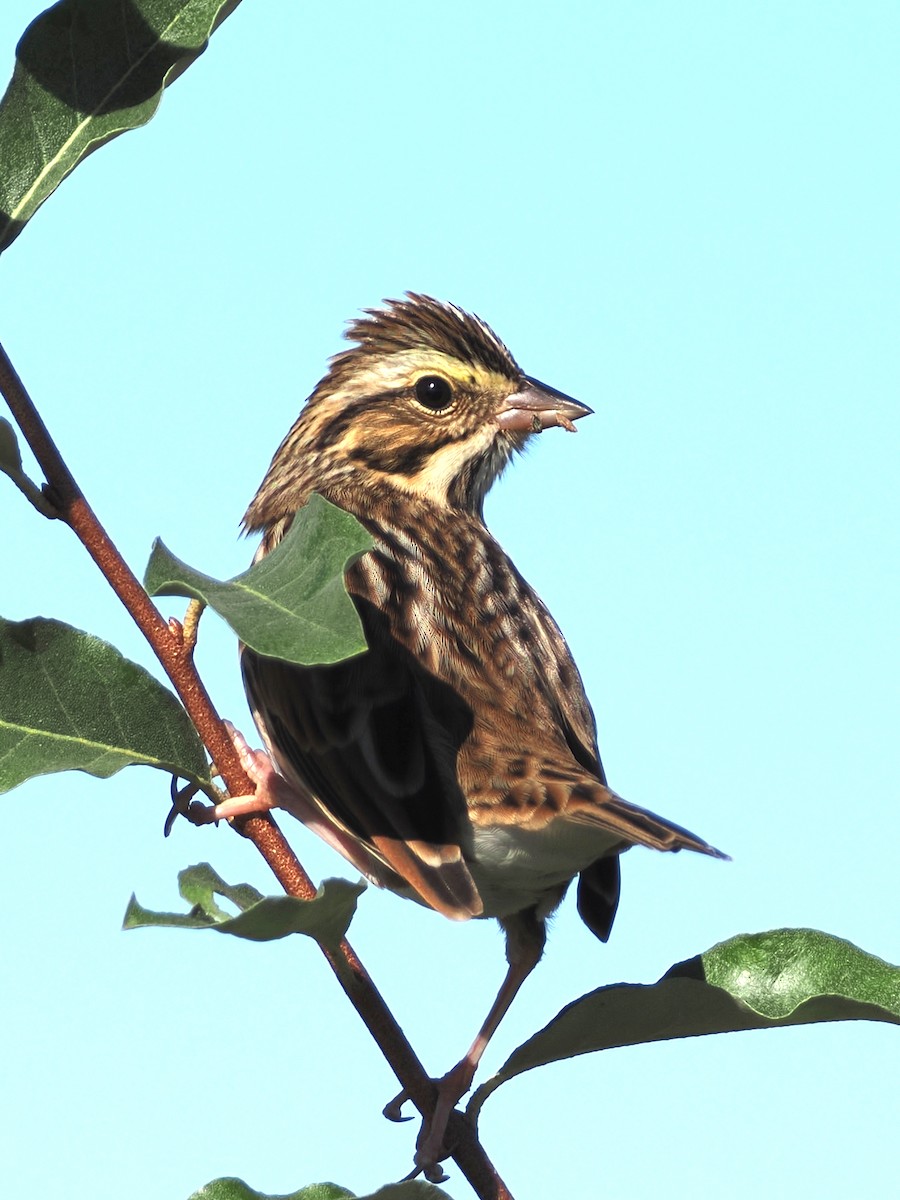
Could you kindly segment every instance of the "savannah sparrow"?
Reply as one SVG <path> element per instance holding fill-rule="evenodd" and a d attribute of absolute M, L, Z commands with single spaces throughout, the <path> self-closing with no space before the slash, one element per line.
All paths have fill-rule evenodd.
<path fill-rule="evenodd" d="M 592 410 L 523 373 L 507 348 L 483 321 L 452 306 L 412 293 L 350 323 L 347 335 L 354 345 L 336 356 L 277 452 L 243 522 L 247 531 L 263 533 L 259 556 L 271 551 L 314 490 L 358 518 L 375 539 L 375 547 L 350 566 L 345 579 L 364 625 L 368 652 L 337 665 L 306 668 L 242 651 L 243 674 L 254 718 L 281 779 L 243 749 L 260 785 L 254 801 L 226 802 L 219 816 L 269 806 L 286 807 L 327 840 L 371 880 L 454 918 L 497 917 L 506 934 L 509 972 L 470 1052 L 440 1083 L 438 1111 L 420 1140 L 417 1162 L 433 1177 L 449 1112 L 469 1086 L 486 1043 L 544 949 L 546 921 L 578 874 L 577 908 L 585 924 L 603 942 L 609 937 L 619 897 L 619 856 L 633 845 L 725 856 L 689 831 L 623 800 L 607 787 L 597 748 L 595 721 L 568 647 L 551 615 L 488 531 L 483 520 L 483 498 L 513 456 L 535 434 L 554 425 L 567 429 Z"/>

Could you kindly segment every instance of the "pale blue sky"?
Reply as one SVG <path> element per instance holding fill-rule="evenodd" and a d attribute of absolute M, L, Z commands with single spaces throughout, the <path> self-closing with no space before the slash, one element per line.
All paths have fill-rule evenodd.
<path fill-rule="evenodd" d="M 612 783 L 623 795 L 694 829 L 733 855 L 733 864 L 635 851 L 623 861 L 623 901 L 611 944 L 601 947 L 564 904 L 543 961 L 487 1054 L 488 1071 L 569 1000 L 606 981 L 653 981 L 672 964 L 738 932 L 807 924 L 900 962 L 896 893 L 898 676 L 898 490 L 900 265 L 897 71 L 900 17 L 896 4 L 585 3 L 556 5 L 246 4 L 217 33 L 208 52 L 170 90 L 155 121 L 96 153 L 63 184 L 0 263 L 0 335 L 92 503 L 139 571 L 157 534 L 181 557 L 220 577 L 242 570 L 252 549 L 236 539 L 238 521 L 272 454 L 357 309 L 414 288 L 474 309 L 495 327 L 527 370 L 595 408 L 575 437 L 549 432 L 490 496 L 488 522 L 567 632 L 598 715 L 601 749 Z M 207 858 L 228 878 L 275 890 L 255 852 L 225 829 L 160 833 L 168 802 L 164 777 L 134 769 L 104 784 L 76 774 L 30 783 L 5 798 L 0 1154 L 8 1195 L 178 1200 L 220 1173 L 276 1193 L 328 1178 L 364 1193 L 406 1172 L 414 1133 L 380 1118 L 395 1083 L 313 947 L 298 940 L 260 947 L 202 934 L 118 931 L 130 891 L 151 907 L 172 907 L 178 868 Z M 875 1196 L 895 1174 L 897 1029 L 852 1024 L 687 1041 L 584 1058 L 515 1080 L 485 1107 L 483 1142 L 519 1200 L 598 1192 L 609 1200 L 693 1196 Z M 491 922 L 461 926 L 370 890 L 350 936 L 426 1064 L 441 1073 L 465 1048 L 502 975 L 502 940 Z M 2 616 L 53 615 L 106 637 L 149 666 L 151 658 L 72 537 L 0 486 Z M 205 620 L 199 662 L 220 709 L 250 732 L 230 633 Z M 350 870 L 286 817 L 292 841 L 316 878 Z M 0 11 L 2 75 L 35 5 L 7 0 Z M 455 1168 L 445 1189 L 457 1200 L 473 1196 Z"/>

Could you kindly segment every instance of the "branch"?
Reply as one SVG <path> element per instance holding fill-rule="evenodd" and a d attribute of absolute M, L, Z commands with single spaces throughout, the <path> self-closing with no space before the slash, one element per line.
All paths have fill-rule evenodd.
<path fill-rule="evenodd" d="M 244 772 L 229 735 L 193 665 L 192 648 L 179 631 L 166 623 L 98 520 L 70 472 L 5 351 L 0 344 L 0 390 L 47 480 L 46 496 L 55 509 L 55 515 L 72 528 L 150 644 L 193 721 L 232 796 L 251 794 L 255 787 Z M 436 1088 L 350 944 L 344 939 L 336 955 L 320 945 L 339 982 L 407 1094 L 424 1118 L 430 1118 L 435 1106 Z M 233 822 L 238 831 L 254 843 L 287 894 L 302 899 L 313 899 L 317 890 L 272 818 L 254 816 Z M 472 1125 L 456 1111 L 447 1127 L 454 1160 L 481 1200 L 514 1200 L 488 1158 Z"/>

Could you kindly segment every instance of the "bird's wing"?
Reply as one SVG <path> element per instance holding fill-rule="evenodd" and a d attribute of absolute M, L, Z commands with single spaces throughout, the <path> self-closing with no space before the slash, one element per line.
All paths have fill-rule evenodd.
<path fill-rule="evenodd" d="M 564 636 L 547 608 L 533 590 L 523 580 L 522 584 L 529 594 L 532 624 L 540 630 L 544 651 L 533 657 L 534 666 L 541 678 L 541 690 L 573 757 L 579 765 L 605 784 L 606 780 L 598 749 L 596 721 L 584 687 L 583 681 Z"/>
<path fill-rule="evenodd" d="M 462 919 L 480 914 L 483 905 L 462 854 L 466 836 L 465 802 L 456 778 L 456 754 L 471 727 L 471 712 L 452 689 L 429 674 L 391 636 L 383 615 L 365 602 L 360 605 L 369 649 L 353 659 L 329 666 L 304 668 L 242 650 L 242 667 L 248 695 L 258 724 L 282 772 L 308 789 L 335 827 L 362 841 L 366 857 L 390 868 L 381 881 L 396 886 L 398 876 L 429 905 L 448 916 Z"/>

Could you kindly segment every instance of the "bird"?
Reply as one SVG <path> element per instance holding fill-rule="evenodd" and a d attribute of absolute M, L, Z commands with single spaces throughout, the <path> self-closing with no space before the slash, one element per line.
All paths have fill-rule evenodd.
<path fill-rule="evenodd" d="M 623 799 L 608 786 L 598 749 L 596 724 L 579 671 L 555 619 L 487 529 L 484 497 L 511 461 L 541 432 L 557 426 L 571 432 L 591 408 L 524 373 L 505 344 L 479 316 L 417 292 L 364 311 L 347 326 L 350 347 L 336 354 L 276 452 L 242 523 L 247 534 L 262 534 L 257 560 L 276 547 L 311 494 L 317 493 L 360 520 L 375 543 L 345 571 L 345 583 L 362 623 L 368 650 L 333 666 L 298 666 L 241 648 L 242 673 L 251 710 L 266 751 L 252 751 L 239 733 L 235 741 L 257 789 L 255 796 L 224 801 L 215 817 L 285 807 L 329 843 L 370 880 L 452 919 L 496 918 L 506 937 L 507 974 L 471 1049 L 438 1083 L 437 1108 L 419 1135 L 415 1168 L 438 1182 L 448 1116 L 469 1088 L 486 1045 L 544 950 L 548 920 L 577 876 L 577 913 L 601 942 L 608 940 L 620 897 L 620 856 L 634 846 L 728 857 L 690 831 Z M 398 1120 L 402 1095 L 384 1111 Z"/>

